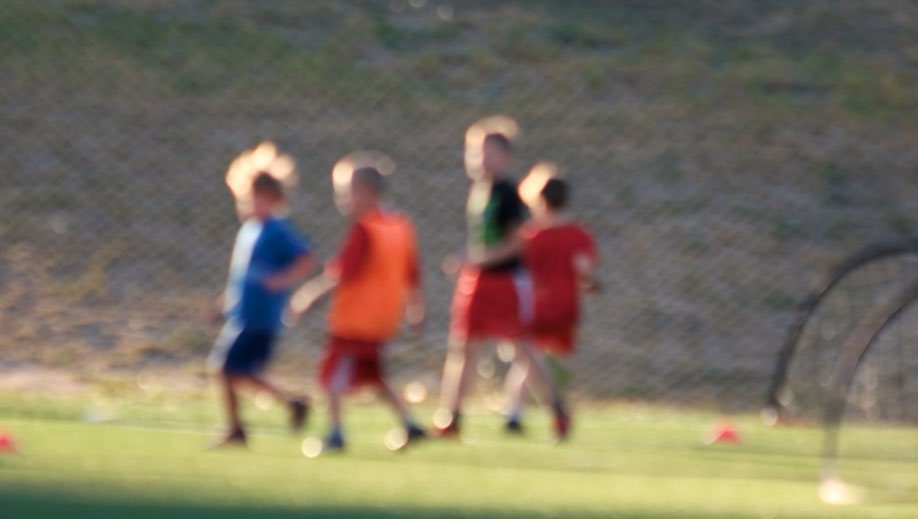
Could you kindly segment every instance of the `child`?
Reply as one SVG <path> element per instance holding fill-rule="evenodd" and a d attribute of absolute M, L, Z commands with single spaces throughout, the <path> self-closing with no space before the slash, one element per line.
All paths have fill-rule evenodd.
<path fill-rule="evenodd" d="M 382 210 L 380 197 L 384 187 L 384 178 L 375 168 L 366 167 L 353 170 L 341 212 L 350 213 L 353 223 L 345 243 L 337 257 L 330 261 L 323 276 L 308 284 L 294 296 L 292 310 L 296 316 L 305 313 L 323 294 L 333 291 L 328 320 L 329 341 L 320 372 L 320 383 L 328 395 L 331 418 L 331 430 L 322 448 L 323 452 L 342 450 L 345 445 L 341 422 L 341 397 L 349 390 L 365 384 L 377 386 L 395 408 L 404 426 L 408 442 L 424 437 L 425 433 L 410 417 L 407 407 L 383 376 L 380 359 L 383 346 L 396 335 L 406 309 L 409 322 L 419 330 L 424 317 L 424 304 L 420 284 L 415 233 L 410 219 L 404 214 Z"/>
<path fill-rule="evenodd" d="M 264 379 L 260 374 L 271 354 L 290 289 L 307 276 L 312 268 L 312 260 L 307 246 L 295 232 L 288 220 L 277 214 L 284 201 L 283 185 L 269 173 L 261 172 L 253 179 L 251 206 L 237 235 L 233 250 L 228 281 L 223 297 L 223 315 L 226 321 L 209 359 L 209 364 L 218 374 L 228 418 L 228 431 L 218 445 L 246 445 L 246 434 L 238 413 L 238 389 L 245 385 L 263 390 L 288 404 L 293 429 L 302 428 L 308 408 L 304 401 L 290 397 Z"/>
<path fill-rule="evenodd" d="M 522 242 L 518 232 L 527 215 L 515 185 L 501 176 L 513 158 L 510 139 L 500 133 L 489 133 L 483 139 L 479 163 L 468 169 L 472 182 L 467 207 L 468 229 L 468 252 L 465 260 L 452 260 L 461 265 L 453 301 L 448 351 L 444 366 L 441 393 L 441 408 L 434 417 L 438 435 L 456 435 L 460 430 L 462 400 L 469 385 L 481 343 L 489 339 L 502 339 L 517 344 L 517 356 L 528 359 L 533 352 L 521 342 L 532 313 L 531 286 L 521 258 Z"/>
<path fill-rule="evenodd" d="M 548 179 L 532 207 L 533 221 L 524 228 L 523 233 L 525 262 L 533 280 L 534 316 L 530 330 L 531 337 L 540 352 L 536 356 L 541 357 L 546 353 L 562 356 L 570 355 L 574 350 L 576 330 L 579 318 L 579 289 L 596 290 L 598 285 L 592 276 L 598 260 L 595 245 L 591 235 L 579 225 L 568 220 L 563 212 L 568 202 L 569 188 L 567 183 L 559 179 Z M 508 390 L 511 408 L 506 429 L 516 432 L 521 431 L 520 415 L 522 411 L 525 386 L 531 375 L 528 366 L 514 366 L 515 375 L 508 376 Z M 566 423 L 556 429 L 563 440 L 570 424 Z"/>

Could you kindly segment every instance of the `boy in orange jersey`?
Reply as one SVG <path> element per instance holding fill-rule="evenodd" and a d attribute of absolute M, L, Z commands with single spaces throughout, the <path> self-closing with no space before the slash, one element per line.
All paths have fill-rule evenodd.
<path fill-rule="evenodd" d="M 424 318 L 425 310 L 420 284 L 415 232 L 410 219 L 402 213 L 386 211 L 380 206 L 380 197 L 384 188 L 384 178 L 374 167 L 363 167 L 352 172 L 342 211 L 350 214 L 353 224 L 339 254 L 329 262 L 323 275 L 295 295 L 292 307 L 294 314 L 301 315 L 323 295 L 332 291 L 332 300 L 328 319 L 329 341 L 320 371 L 320 381 L 328 397 L 332 426 L 322 451 L 342 450 L 345 444 L 341 424 L 341 398 L 349 390 L 362 385 L 377 386 L 398 412 L 409 442 L 424 437 L 425 433 L 412 419 L 405 404 L 383 377 L 380 357 L 384 345 L 397 334 L 405 314 L 412 325 L 419 330 Z"/>

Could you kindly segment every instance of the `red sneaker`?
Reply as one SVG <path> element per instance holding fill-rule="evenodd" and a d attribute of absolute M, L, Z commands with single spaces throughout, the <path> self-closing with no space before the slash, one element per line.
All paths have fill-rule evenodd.
<path fill-rule="evenodd" d="M 458 415 L 442 411 L 440 411 L 434 415 L 434 427 L 431 436 L 435 438 L 457 438 L 460 433 L 460 423 Z"/>
<path fill-rule="evenodd" d="M 556 412 L 555 415 L 554 428 L 556 436 L 559 441 L 563 441 L 567 439 L 570 431 L 571 423 L 571 418 L 569 414 L 563 411 L 561 412 Z"/>

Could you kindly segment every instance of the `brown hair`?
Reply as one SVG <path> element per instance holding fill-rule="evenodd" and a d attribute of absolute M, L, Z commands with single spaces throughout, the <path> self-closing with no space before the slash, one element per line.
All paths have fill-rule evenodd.
<path fill-rule="evenodd" d="M 284 197 L 284 191 L 282 183 L 269 173 L 265 172 L 259 172 L 255 177 L 252 184 L 252 191 L 254 195 L 265 195 L 281 201 Z"/>
<path fill-rule="evenodd" d="M 484 145 L 493 144 L 497 146 L 506 153 L 513 153 L 512 144 L 509 138 L 503 134 L 494 132 L 487 134 L 484 139 Z"/>
<path fill-rule="evenodd" d="M 540 194 L 545 201 L 547 206 L 551 209 L 556 210 L 562 209 L 567 206 L 569 197 L 569 184 L 561 179 L 553 178 L 547 181 Z"/>
<path fill-rule="evenodd" d="M 355 170 L 352 175 L 351 182 L 370 189 L 378 195 L 382 193 L 385 189 L 385 179 L 381 173 L 376 168 L 370 167 L 363 167 Z"/>

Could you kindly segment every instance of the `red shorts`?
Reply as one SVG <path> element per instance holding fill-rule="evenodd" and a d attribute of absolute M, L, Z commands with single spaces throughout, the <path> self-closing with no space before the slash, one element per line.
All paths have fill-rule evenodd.
<path fill-rule="evenodd" d="M 535 346 L 557 355 L 566 355 L 572 353 L 575 347 L 576 337 L 576 331 L 579 321 L 579 312 L 577 306 L 563 301 L 557 298 L 553 299 L 543 297 L 537 299 L 535 306 L 535 315 L 529 331 Z"/>
<path fill-rule="evenodd" d="M 464 338 L 468 340 L 479 340 L 493 338 L 518 340 L 524 337 L 532 311 L 531 286 L 525 271 L 500 271 L 492 272 L 466 268 L 460 273 L 452 303 L 451 313 L 450 334 L 454 337 Z"/>
<path fill-rule="evenodd" d="M 534 326 L 531 331 L 531 337 L 535 346 L 550 353 L 563 356 L 573 353 L 576 340 L 576 322 L 571 322 L 567 323 L 559 323 L 547 326 Z"/>
<path fill-rule="evenodd" d="M 380 357 L 383 346 L 383 342 L 372 342 L 356 341 L 331 337 L 327 346 L 325 355 L 320 367 L 320 381 L 323 388 L 327 390 L 333 389 L 344 391 L 357 388 L 366 385 L 378 386 L 383 384 L 383 376 Z"/>

